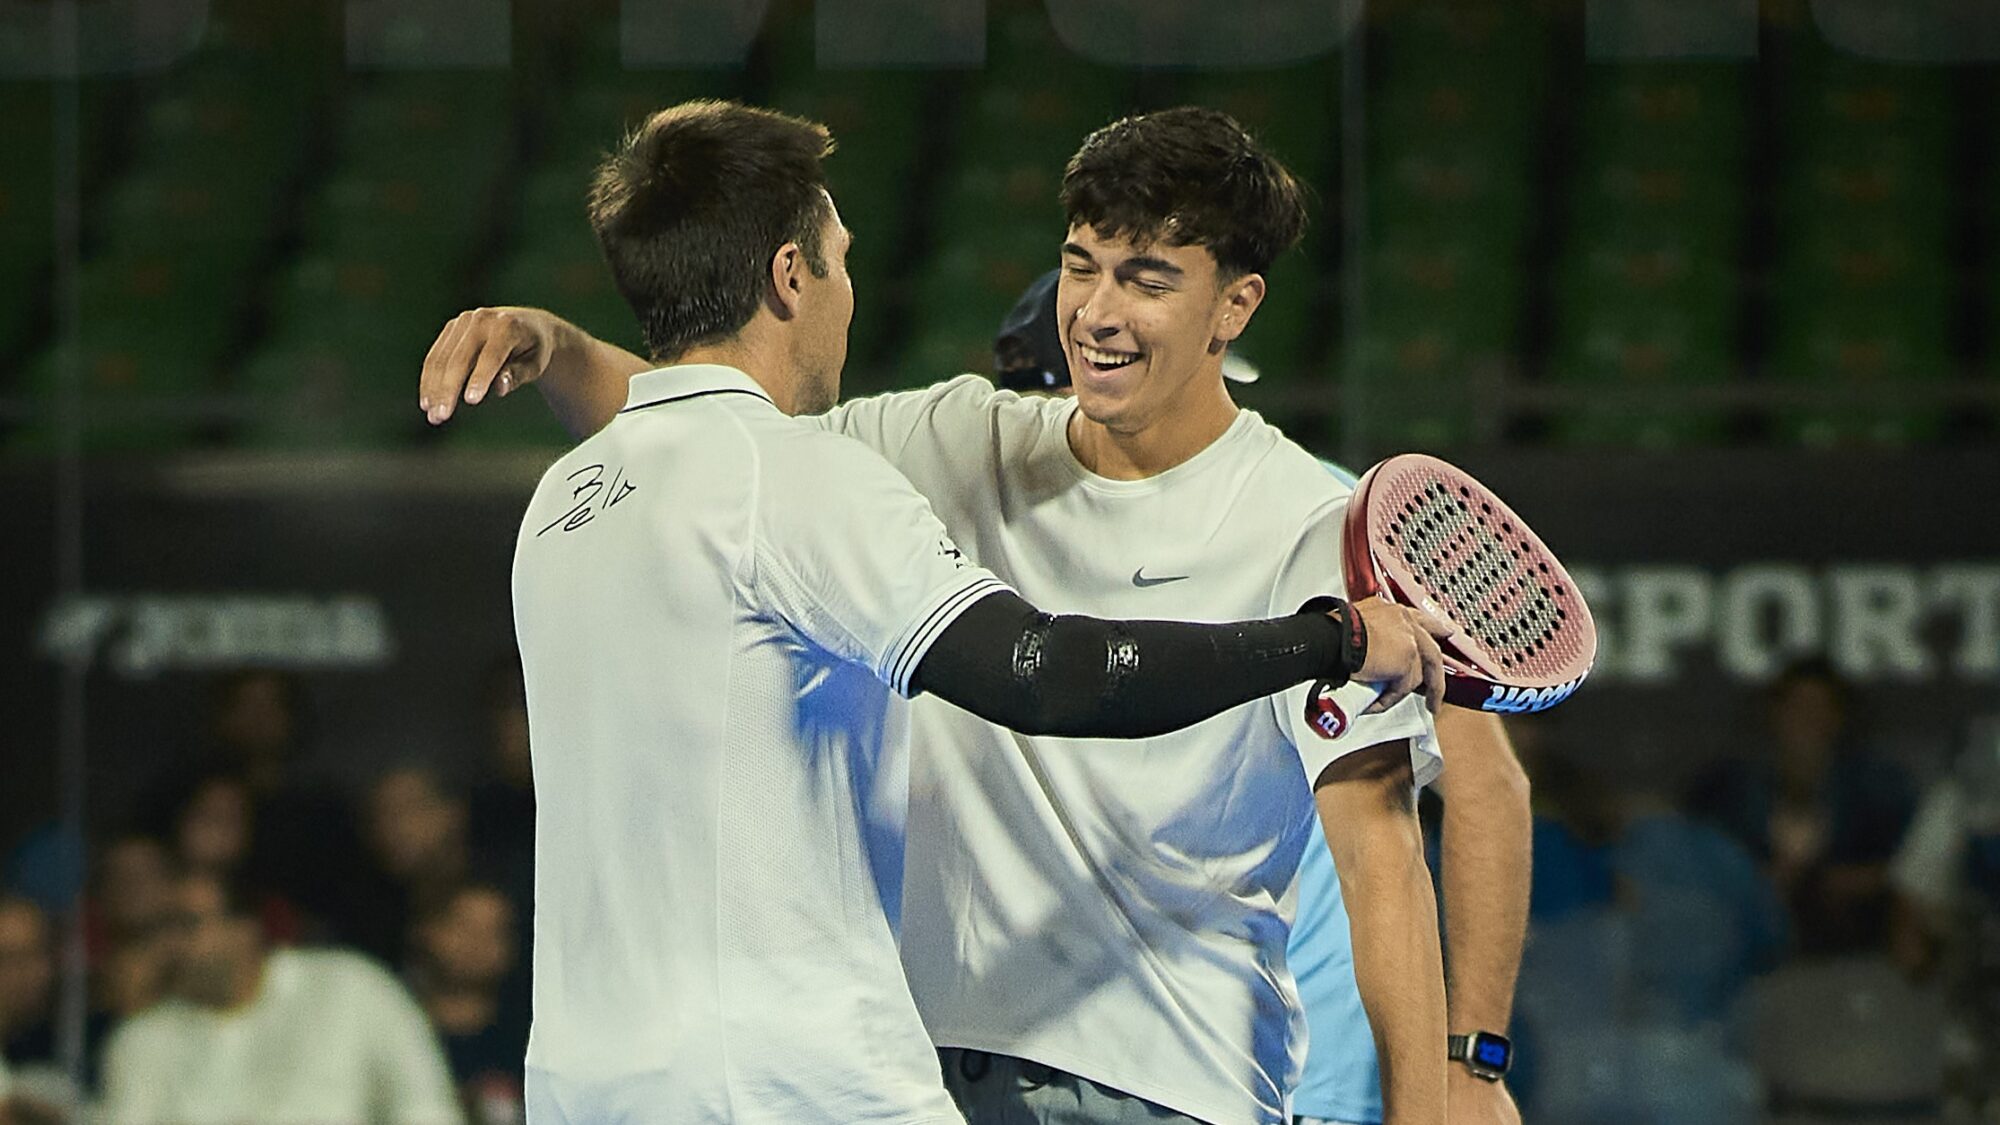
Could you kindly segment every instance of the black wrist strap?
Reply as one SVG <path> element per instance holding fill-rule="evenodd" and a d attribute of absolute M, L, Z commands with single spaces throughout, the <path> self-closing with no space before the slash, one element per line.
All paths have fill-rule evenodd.
<path fill-rule="evenodd" d="M 1341 599 L 1329 596 L 1321 596 L 1308 600 L 1300 609 L 1300 613 L 1323 613 L 1332 616 L 1340 626 L 1341 646 L 1339 657 L 1341 668 L 1341 680 L 1351 680 L 1366 663 L 1368 640 L 1366 627 L 1360 615 L 1354 612 L 1351 605 Z"/>

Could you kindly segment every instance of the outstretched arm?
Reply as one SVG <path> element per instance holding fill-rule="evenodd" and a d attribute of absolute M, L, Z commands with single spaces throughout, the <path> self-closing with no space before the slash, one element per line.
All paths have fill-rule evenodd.
<path fill-rule="evenodd" d="M 1442 1122 L 1446 1109 L 1446 1002 L 1434 897 L 1415 808 L 1415 785 L 1409 744 L 1395 740 L 1348 753 L 1326 766 L 1315 787 L 1316 801 L 1348 911 L 1356 983 L 1375 1038 L 1387 1125 Z"/>
<path fill-rule="evenodd" d="M 1449 765 L 1436 782 L 1443 802 L 1440 878 L 1444 911 L 1449 1031 L 1456 1036 L 1483 1030 L 1506 1035 L 1527 924 L 1531 878 L 1532 824 L 1528 779 L 1497 716 L 1448 706 L 1437 717 L 1438 735 Z M 1453 1063 L 1449 1070 L 1450 1121 L 1455 1125 L 1514 1125 L 1521 1119 L 1503 1083 L 1480 1080 L 1465 1065 Z"/>
<path fill-rule="evenodd" d="M 572 436 L 583 438 L 606 426 L 625 404 L 630 377 L 657 365 L 596 337 L 545 310 L 519 307 L 477 308 L 458 315 L 444 326 L 425 359 L 420 380 L 419 405 L 434 426 L 450 419 L 460 401 L 476 405 L 489 394 L 505 395 L 530 381 L 539 386 L 553 413 Z"/>
<path fill-rule="evenodd" d="M 928 650 L 910 683 L 998 725 L 1025 733 L 1075 737 L 1136 738 L 1164 734 L 1308 680 L 1361 681 L 1436 690 L 1436 646 L 1415 612 L 1374 599 L 1351 605 L 1311 605 L 1291 617 L 1215 624 L 1168 621 L 1120 621 L 1044 614 L 1012 592 L 989 594 L 960 614 Z"/>

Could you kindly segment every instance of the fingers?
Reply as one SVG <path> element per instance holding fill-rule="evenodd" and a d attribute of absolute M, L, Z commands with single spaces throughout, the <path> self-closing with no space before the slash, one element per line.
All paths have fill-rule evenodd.
<path fill-rule="evenodd" d="M 434 402 L 434 410 L 441 409 L 443 414 L 435 420 L 442 421 L 449 418 L 463 396 L 477 359 L 491 334 L 488 310 L 475 310 L 465 316 L 467 323 L 444 362 L 446 372 L 445 385 L 446 392 L 440 401 Z"/>
<path fill-rule="evenodd" d="M 514 353 L 513 345 L 503 332 L 489 334 L 477 355 L 464 390 L 464 401 L 469 404 L 476 404 L 483 400 L 490 386 L 503 376 L 507 363 Z"/>
<path fill-rule="evenodd" d="M 1424 678 L 1421 663 L 1406 659 L 1400 663 L 1400 671 L 1393 680 L 1385 681 L 1381 693 L 1374 702 L 1364 709 L 1363 714 L 1375 714 L 1385 712 L 1396 705 L 1424 683 Z M 1393 618 L 1394 623 L 1389 630 L 1394 646 L 1394 651 L 1400 656 L 1406 653 L 1412 658 L 1418 654 L 1414 639 L 1418 632 L 1405 616 L 1399 613 Z"/>
<path fill-rule="evenodd" d="M 1441 639 L 1449 637 L 1458 632 L 1457 627 L 1443 618 L 1420 608 L 1412 607 L 1408 610 L 1430 636 Z"/>
<path fill-rule="evenodd" d="M 521 321 L 514 310 L 483 308 L 462 313 L 446 325 L 428 353 L 420 381 L 420 407 L 434 426 L 449 419 L 460 401 L 476 405 L 494 391 L 503 396 L 521 383 L 533 379 L 536 373 L 519 366 L 523 351 L 534 351 L 539 341 L 532 328 Z"/>
<path fill-rule="evenodd" d="M 1421 661 L 1424 690 L 1430 711 L 1435 715 L 1443 701 L 1445 683 L 1441 650 L 1435 639 L 1422 630 L 1413 630 Z"/>
<path fill-rule="evenodd" d="M 470 314 L 461 313 L 444 326 L 426 356 L 420 378 L 419 406 L 432 424 L 438 424 L 448 418 L 457 400 L 461 385 L 455 381 L 449 362 L 468 326 Z"/>

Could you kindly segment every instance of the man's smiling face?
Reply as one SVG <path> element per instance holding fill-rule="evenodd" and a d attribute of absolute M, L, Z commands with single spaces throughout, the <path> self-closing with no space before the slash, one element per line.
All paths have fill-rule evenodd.
<path fill-rule="evenodd" d="M 1220 379 L 1220 340 L 1232 339 L 1238 330 L 1225 323 L 1229 307 L 1213 255 L 1203 246 L 1175 246 L 1156 240 L 1141 244 L 1126 237 L 1102 238 L 1092 226 L 1071 227 L 1062 251 L 1062 271 L 1057 294 L 1057 313 L 1075 393 L 1085 417 L 1119 433 L 1138 433 L 1158 423 L 1188 387 L 1198 379 Z"/>

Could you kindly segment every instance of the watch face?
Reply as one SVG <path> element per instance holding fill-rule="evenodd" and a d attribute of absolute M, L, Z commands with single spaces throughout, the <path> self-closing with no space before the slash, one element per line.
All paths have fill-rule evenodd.
<path fill-rule="evenodd" d="M 1508 1067 L 1511 1055 L 1511 1047 L 1508 1041 L 1500 1036 L 1482 1033 L 1474 1036 L 1470 1054 L 1473 1061 L 1485 1067 L 1504 1072 Z"/>

